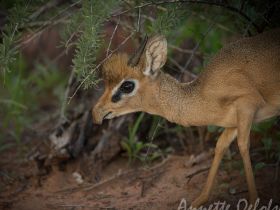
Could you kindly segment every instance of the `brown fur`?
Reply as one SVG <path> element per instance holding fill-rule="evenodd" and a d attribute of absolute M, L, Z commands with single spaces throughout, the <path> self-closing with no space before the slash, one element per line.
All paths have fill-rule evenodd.
<path fill-rule="evenodd" d="M 104 116 L 109 110 L 113 113 L 112 117 L 137 111 L 143 111 L 162 116 L 171 121 L 185 126 L 192 125 L 214 125 L 221 126 L 225 128 L 217 143 L 214 160 L 207 179 L 206 184 L 201 195 L 191 204 L 194 206 L 199 206 L 208 200 L 219 165 L 226 150 L 236 137 L 245 169 L 245 173 L 248 185 L 250 201 L 253 202 L 257 199 L 257 194 L 249 153 L 249 139 L 250 129 L 253 122 L 257 122 L 280 114 L 280 29 L 276 29 L 250 38 L 245 38 L 224 47 L 212 60 L 198 78 L 190 83 L 180 83 L 168 75 L 161 72 L 156 72 L 156 77 L 145 76 L 141 73 L 144 71 L 146 61 L 142 57 L 140 65 L 132 69 L 126 65 L 127 60 L 127 56 L 123 55 L 114 55 L 104 66 L 104 77 L 106 84 L 106 88 L 105 92 L 93 110 L 93 115 L 96 122 L 102 122 Z M 138 80 L 140 85 L 137 93 L 132 97 L 125 98 L 118 103 L 111 103 L 112 90 L 121 80 L 131 78 Z M 163 58 L 166 52 L 162 54 L 146 46 L 157 58 Z M 159 37 L 153 42 L 163 43 Z M 166 46 L 162 43 L 161 47 Z"/>
<path fill-rule="evenodd" d="M 103 66 L 102 73 L 103 78 L 106 84 L 114 85 L 118 84 L 121 80 L 129 78 L 142 78 L 145 76 L 140 72 L 141 67 L 139 66 L 134 67 L 134 68 L 127 66 L 128 56 L 127 54 L 115 54 L 111 56 L 111 58 L 106 61 Z"/>

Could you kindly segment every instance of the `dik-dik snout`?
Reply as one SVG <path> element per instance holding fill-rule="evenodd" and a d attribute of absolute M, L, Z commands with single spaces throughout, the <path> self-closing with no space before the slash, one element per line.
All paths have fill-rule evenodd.
<path fill-rule="evenodd" d="M 115 117 L 134 112 L 149 110 L 144 106 L 152 102 L 149 102 L 151 96 L 147 92 L 151 92 L 149 89 L 153 88 L 156 79 L 160 69 L 166 63 L 167 49 L 167 44 L 166 39 L 162 36 L 156 36 L 148 40 L 146 37 L 142 42 L 140 46 L 136 51 L 134 55 L 129 58 L 124 54 L 118 54 L 114 55 L 107 60 L 103 66 L 102 74 L 105 85 L 105 91 L 95 106 L 92 111 L 94 122 L 98 124 L 102 123 L 104 119 L 111 119 Z"/>
<path fill-rule="evenodd" d="M 104 93 L 102 97 L 99 99 L 97 103 L 92 110 L 92 114 L 94 123 L 98 124 L 102 124 L 103 120 L 110 116 L 110 112 L 111 114 L 110 107 L 109 105 L 108 107 L 108 101 L 107 103 L 108 98 L 108 94 Z"/>

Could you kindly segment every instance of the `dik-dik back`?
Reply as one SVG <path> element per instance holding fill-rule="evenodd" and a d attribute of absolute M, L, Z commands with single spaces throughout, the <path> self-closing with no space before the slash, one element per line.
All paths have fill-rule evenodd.
<path fill-rule="evenodd" d="M 275 91 L 280 89 L 280 29 L 267 32 L 254 37 L 246 38 L 228 45 L 221 50 L 212 60 L 202 75 L 204 82 L 210 82 L 219 79 L 222 81 L 228 81 L 235 78 L 232 74 L 245 77 L 257 88 L 261 91 L 265 91 L 266 87 L 275 87 Z M 221 84 L 227 86 L 228 82 L 220 83 Z M 241 86 L 241 81 L 239 81 L 237 86 Z"/>
<path fill-rule="evenodd" d="M 201 93 L 207 101 L 210 101 L 214 103 L 224 111 L 230 107 L 234 101 L 242 97 L 246 97 L 257 105 L 259 108 L 255 116 L 255 121 L 260 121 L 270 117 L 279 113 L 280 108 L 280 30 L 276 29 L 250 38 L 245 38 L 230 44 L 222 49 L 211 61 L 199 78 L 201 86 Z"/>
<path fill-rule="evenodd" d="M 250 38 L 244 38 L 225 47 L 216 55 L 198 77 L 190 83 L 181 83 L 170 76 L 160 71 L 166 62 L 167 52 L 167 40 L 162 36 L 156 36 L 149 39 L 145 39 L 135 54 L 129 58 L 123 54 L 117 54 L 108 59 L 103 68 L 103 76 L 105 83 L 105 91 L 93 109 L 93 115 L 95 122 L 100 123 L 104 120 L 132 112 L 141 111 L 162 116 L 168 120 L 183 125 L 217 125 L 225 128 L 217 142 L 214 159 L 203 191 L 191 205 L 197 207 L 208 200 L 220 162 L 227 149 L 236 137 L 241 156 L 244 164 L 249 193 L 249 198 L 252 204 L 258 197 L 249 154 L 250 143 L 249 138 L 252 124 L 280 114 L 280 30 L 276 29 Z"/>

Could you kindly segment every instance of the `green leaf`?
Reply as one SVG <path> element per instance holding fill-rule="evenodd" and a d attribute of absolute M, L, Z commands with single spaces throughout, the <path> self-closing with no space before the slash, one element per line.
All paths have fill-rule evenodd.
<path fill-rule="evenodd" d="M 260 162 L 256 164 L 254 168 L 255 168 L 255 171 L 259 170 L 265 167 L 266 165 L 266 163 L 262 162 Z"/>
<path fill-rule="evenodd" d="M 151 143 L 146 143 L 145 142 L 144 147 L 148 147 L 156 149 L 157 147 L 158 149 L 158 145 Z"/>
<path fill-rule="evenodd" d="M 137 142 L 135 148 L 134 154 L 137 155 L 143 148 L 143 142 Z"/>
<path fill-rule="evenodd" d="M 267 151 L 271 150 L 272 146 L 272 138 L 263 138 L 262 141 L 264 145 L 265 150 Z"/>
<path fill-rule="evenodd" d="M 131 136 L 134 137 L 135 136 L 137 131 L 139 127 L 141 122 L 143 119 L 145 113 L 142 112 L 139 116 L 134 124 L 132 129 L 131 132 Z"/>
<path fill-rule="evenodd" d="M 187 19 L 186 12 L 182 8 L 182 4 L 178 3 L 176 4 L 165 5 L 165 8 L 157 11 L 155 20 L 151 21 L 151 25 L 148 26 L 148 28 L 151 32 L 152 33 L 156 33 L 163 34 L 167 36 L 170 34 L 172 34 L 175 29 Z"/>
<path fill-rule="evenodd" d="M 96 0 L 82 0 L 82 7 L 80 10 L 80 15 L 77 16 L 76 20 L 82 22 L 79 22 L 81 27 L 80 32 L 81 35 L 76 44 L 76 49 L 74 59 L 73 57 L 74 70 L 77 75 L 78 79 L 83 83 L 83 87 L 86 89 L 96 85 L 97 81 L 96 60 L 97 54 L 102 44 L 103 37 L 102 36 L 102 27 L 104 23 L 110 15 L 114 9 L 119 5 L 119 1 L 113 0 L 102 1 Z M 76 24 L 72 24 L 75 26 Z"/>
<path fill-rule="evenodd" d="M 13 144 L 3 144 L 5 145 L 1 145 L 0 148 L 0 153 L 14 146 Z"/>
<path fill-rule="evenodd" d="M 275 123 L 275 118 L 274 118 L 267 120 L 263 122 L 257 124 L 253 124 L 252 129 L 253 131 L 265 134 L 266 133 L 268 132 Z"/>
<path fill-rule="evenodd" d="M 219 128 L 219 127 L 211 125 L 208 125 L 207 128 L 208 132 L 212 133 L 216 132 Z"/>
<path fill-rule="evenodd" d="M 122 141 L 120 142 L 123 149 L 127 151 L 127 152 L 130 157 L 132 153 L 131 150 L 130 146 L 126 143 L 128 142 Z"/>

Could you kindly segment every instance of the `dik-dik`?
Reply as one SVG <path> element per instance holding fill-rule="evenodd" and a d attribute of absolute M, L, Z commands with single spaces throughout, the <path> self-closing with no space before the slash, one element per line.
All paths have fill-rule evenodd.
<path fill-rule="evenodd" d="M 96 123 L 101 123 L 105 119 L 109 119 L 129 113 L 141 111 L 161 116 L 172 122 L 185 126 L 193 125 L 197 126 L 212 125 L 220 126 L 225 128 L 217 142 L 214 159 L 203 191 L 192 203 L 192 207 L 198 207 L 208 200 L 219 165 L 225 152 L 236 137 L 241 156 L 243 161 L 249 192 L 249 200 L 253 204 L 258 197 L 249 152 L 250 142 L 249 137 L 252 124 L 280 114 L 280 28 L 249 38 L 245 38 L 232 43 L 221 49 L 197 78 L 189 83 L 181 83 L 167 74 L 161 71 L 167 59 L 167 40 L 162 36 L 155 36 L 144 41 L 134 55 L 129 58 L 126 54 L 115 54 L 104 64 L 102 72 L 106 90 L 93 109 L 93 118 Z"/>

